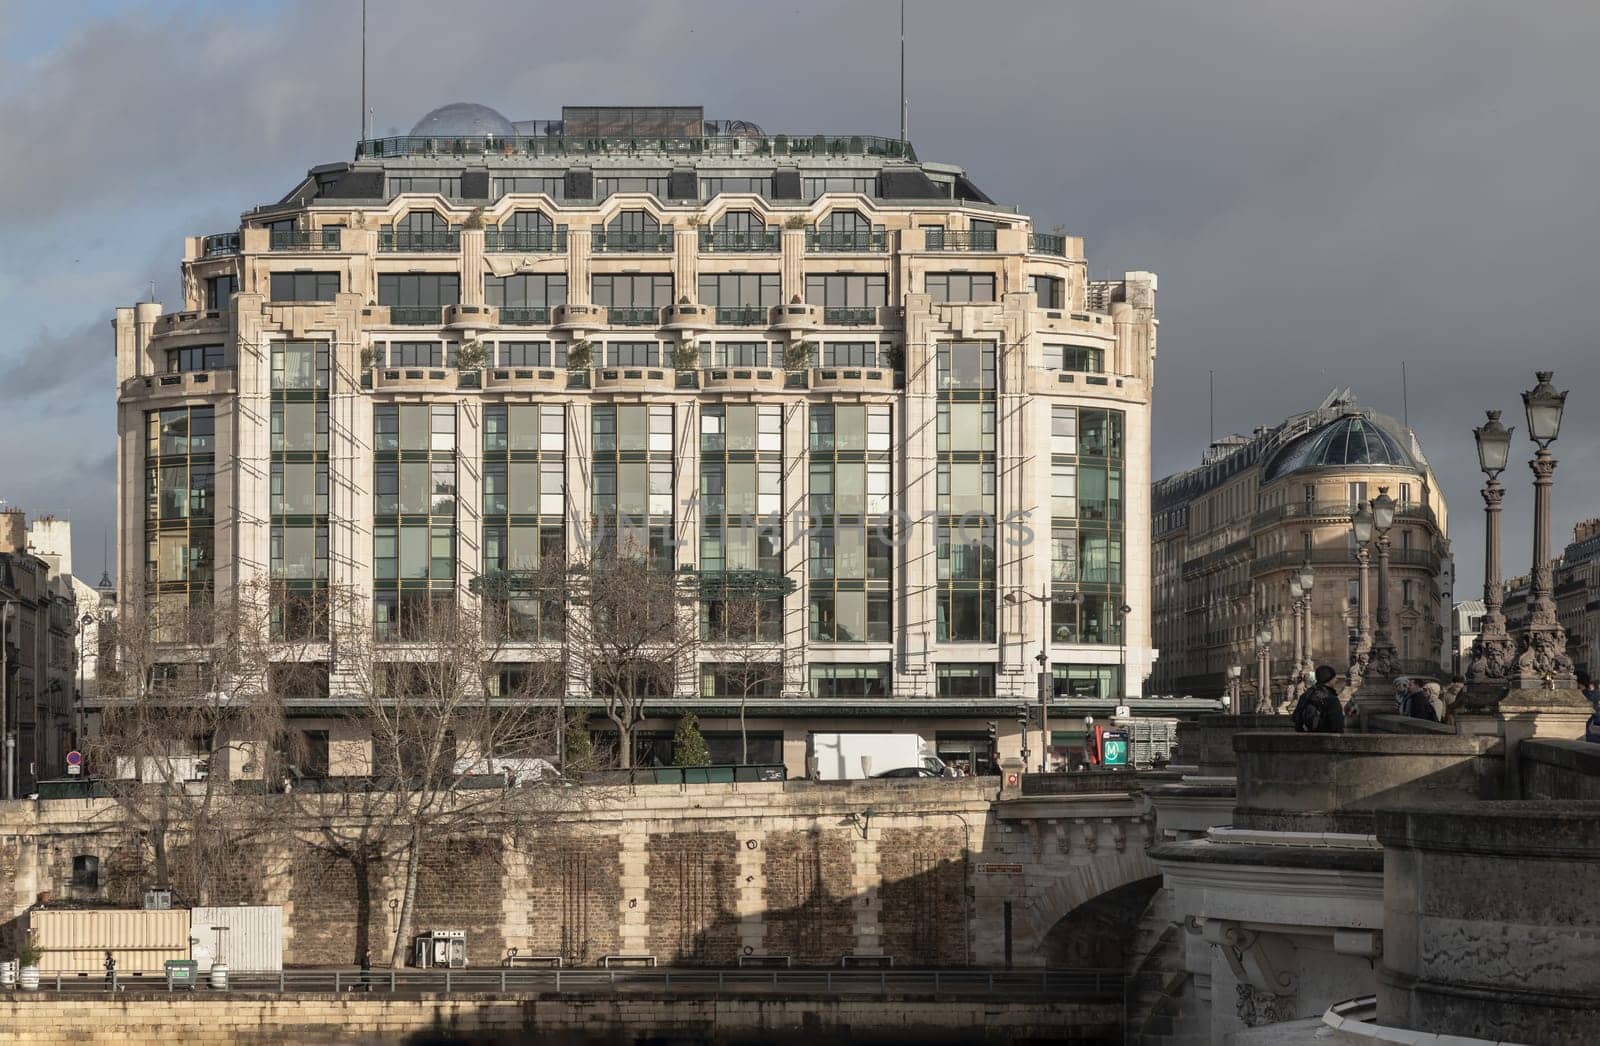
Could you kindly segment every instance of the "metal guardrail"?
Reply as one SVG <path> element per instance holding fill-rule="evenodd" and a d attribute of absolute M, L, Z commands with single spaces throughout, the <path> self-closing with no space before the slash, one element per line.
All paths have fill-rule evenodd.
<path fill-rule="evenodd" d="M 853 232 L 839 232 L 808 230 L 806 234 L 806 252 L 831 253 L 887 252 L 887 239 L 885 229 L 873 229 L 869 231 Z"/>
<path fill-rule="evenodd" d="M 612 232 L 602 230 L 593 232 L 591 238 L 591 250 L 596 253 L 669 253 L 673 246 L 673 236 L 670 231 L 652 232 Z"/>
<path fill-rule="evenodd" d="M 547 306 L 535 307 L 501 306 L 499 314 L 501 325 L 548 325 L 551 320 L 551 308 Z"/>
<path fill-rule="evenodd" d="M 507 230 L 491 227 L 485 230 L 485 250 L 491 252 L 563 252 L 567 251 L 568 231 L 565 227 L 548 232 Z"/>
<path fill-rule="evenodd" d="M 1029 236 L 1029 252 L 1034 253 L 1047 254 L 1065 257 L 1065 237 L 1060 235 L 1034 233 Z"/>
<path fill-rule="evenodd" d="M 437 252 L 453 252 L 460 250 L 460 233 L 456 230 L 406 231 L 396 230 L 380 230 L 378 248 L 380 252 L 422 253 Z"/>
<path fill-rule="evenodd" d="M 699 240 L 699 250 L 709 253 L 730 252 L 777 252 L 780 248 L 780 235 L 777 229 L 770 228 L 745 232 L 702 230 Z"/>
<path fill-rule="evenodd" d="M 527 136 L 398 136 L 364 140 L 357 143 L 357 157 L 496 154 L 529 156 L 679 154 L 690 156 L 740 156 L 793 155 L 800 156 L 865 155 L 916 160 L 911 143 L 877 136 L 724 134 L 697 136 L 617 135 L 596 136 L 548 134 Z"/>
<path fill-rule="evenodd" d="M 958 231 L 930 229 L 925 233 L 925 250 L 932 252 L 955 251 L 980 252 L 994 252 L 997 248 L 997 234 L 993 231 Z"/>
<path fill-rule="evenodd" d="M 240 249 L 240 234 L 235 231 L 231 232 L 207 235 L 202 239 L 202 253 L 204 257 L 210 257 L 238 253 Z"/>
<path fill-rule="evenodd" d="M 728 996 L 847 996 L 883 999 L 912 996 L 953 999 L 1121 1001 L 1124 975 L 1118 970 L 952 970 L 759 968 L 712 969 L 668 968 L 510 969 L 501 967 L 451 970 L 289 970 L 266 972 L 229 971 L 227 989 L 207 988 L 205 973 L 193 990 L 197 995 L 230 993 L 317 994 L 353 992 L 424 994 L 448 993 L 595 994 L 663 993 L 703 997 Z M 99 974 L 41 974 L 40 993 L 95 995 L 111 992 L 190 992 L 188 985 L 172 987 L 162 974 L 106 976 Z"/>

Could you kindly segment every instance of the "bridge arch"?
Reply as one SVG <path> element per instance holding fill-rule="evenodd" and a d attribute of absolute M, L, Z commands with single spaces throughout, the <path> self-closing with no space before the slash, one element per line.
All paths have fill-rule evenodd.
<path fill-rule="evenodd" d="M 1023 927 L 1029 939 L 1037 941 L 1042 952 L 1051 934 L 1070 914 L 1098 899 L 1115 893 L 1119 899 L 1129 896 L 1125 888 L 1144 883 L 1149 887 L 1144 890 L 1146 903 L 1160 884 L 1160 870 L 1141 847 L 1131 846 L 1120 852 L 1097 854 L 1091 861 L 1065 869 L 1054 881 L 1040 887 L 1023 913 Z"/>

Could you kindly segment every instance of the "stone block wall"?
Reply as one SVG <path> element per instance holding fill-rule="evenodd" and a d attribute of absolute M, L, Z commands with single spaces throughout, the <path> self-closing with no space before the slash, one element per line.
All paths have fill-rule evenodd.
<path fill-rule="evenodd" d="M 1093 894 L 1151 874 L 1142 854 L 1151 832 L 1133 797 L 1089 797 L 1100 817 L 1057 819 L 1079 799 L 1048 800 L 1049 823 L 1002 822 L 996 813 L 996 779 L 860 782 L 845 786 L 790 782 L 596 789 L 518 836 L 429 837 L 421 853 L 412 930 L 464 929 L 472 967 L 495 966 L 508 954 L 560 957 L 567 966 L 596 966 L 608 955 L 652 955 L 662 964 L 729 966 L 744 956 L 784 956 L 796 965 L 837 966 L 845 955 L 889 955 L 898 966 L 1042 965 L 1049 928 Z M 390 960 L 403 890 L 401 858 L 394 848 L 356 851 L 350 824 L 334 833 L 289 829 L 272 842 L 240 846 L 231 865 L 212 878 L 211 903 L 282 904 L 286 966 L 355 966 L 367 949 L 379 966 Z M 0 881 L 15 887 L 0 914 L 0 926 L 23 915 L 40 893 L 133 906 L 155 875 L 147 841 L 118 828 L 110 800 L 92 811 L 76 802 L 12 804 L 0 812 Z M 98 886 L 69 892 L 73 857 L 84 853 L 101 859 Z M 182 890 L 182 847 L 172 848 L 173 879 Z"/>

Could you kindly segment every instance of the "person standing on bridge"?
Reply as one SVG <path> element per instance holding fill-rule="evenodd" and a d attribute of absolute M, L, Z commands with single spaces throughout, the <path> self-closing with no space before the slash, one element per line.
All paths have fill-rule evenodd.
<path fill-rule="evenodd" d="M 1331 685 L 1338 675 L 1331 666 L 1321 665 L 1315 671 L 1313 684 L 1300 697 L 1291 718 L 1297 732 L 1344 733 L 1344 713 L 1337 694 Z"/>

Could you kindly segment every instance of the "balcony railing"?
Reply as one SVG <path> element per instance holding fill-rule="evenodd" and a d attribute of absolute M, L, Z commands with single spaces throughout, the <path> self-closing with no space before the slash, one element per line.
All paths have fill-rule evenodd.
<path fill-rule="evenodd" d="M 338 251 L 341 246 L 339 229 L 324 229 L 322 230 L 270 230 L 269 249 L 273 251 Z"/>
<path fill-rule="evenodd" d="M 600 230 L 592 233 L 591 246 L 593 251 L 601 253 L 669 253 L 672 248 L 672 235 L 670 231 L 640 233 L 636 232 L 614 232 Z"/>
<path fill-rule="evenodd" d="M 1029 238 L 1029 251 L 1032 253 L 1047 254 L 1065 257 L 1066 253 L 1066 237 L 1059 235 L 1032 233 Z"/>
<path fill-rule="evenodd" d="M 769 308 L 754 306 L 731 306 L 729 307 L 718 307 L 716 311 L 716 322 L 720 325 L 742 325 L 746 326 L 757 325 L 766 326 L 769 319 Z"/>
<path fill-rule="evenodd" d="M 704 230 L 700 234 L 699 247 L 702 252 L 777 252 L 780 248 L 780 235 L 777 229 L 760 229 L 747 232 Z"/>
<path fill-rule="evenodd" d="M 1251 575 L 1256 576 L 1279 569 L 1295 568 L 1309 560 L 1313 567 L 1321 565 L 1355 566 L 1354 552 L 1343 549 L 1316 549 L 1309 551 L 1292 549 L 1255 558 L 1251 563 Z M 1391 567 L 1418 567 L 1437 574 L 1441 568 L 1441 557 L 1435 552 L 1425 549 L 1392 549 L 1390 555 Z M 1372 559 L 1373 568 L 1376 569 L 1376 554 Z"/>
<path fill-rule="evenodd" d="M 839 232 L 808 230 L 806 236 L 806 251 L 811 252 L 850 253 L 873 252 L 883 252 L 887 250 L 887 238 L 884 229 L 874 229 L 857 232 Z"/>
<path fill-rule="evenodd" d="M 621 307 L 613 306 L 607 309 L 608 322 L 613 325 L 624 326 L 651 326 L 658 325 L 660 321 L 660 309 L 655 307 Z"/>
<path fill-rule="evenodd" d="M 430 307 L 412 307 L 390 306 L 390 322 L 394 325 L 437 325 L 442 323 L 442 307 L 438 306 Z"/>
<path fill-rule="evenodd" d="M 235 231 L 226 233 L 208 235 L 203 238 L 202 245 L 202 256 L 207 257 L 239 253 L 240 248 L 240 234 Z"/>
<path fill-rule="evenodd" d="M 528 307 L 502 306 L 499 311 L 501 325 L 546 325 L 550 323 L 551 313 L 551 308 L 547 306 L 539 307 Z"/>
<path fill-rule="evenodd" d="M 937 229 L 927 229 L 925 235 L 925 248 L 929 251 L 960 251 L 991 252 L 996 250 L 997 233 L 990 231 L 970 231 L 966 232 Z"/>
<path fill-rule="evenodd" d="M 419 253 L 431 253 L 452 252 L 460 250 L 460 233 L 456 230 L 406 231 L 380 230 L 378 248 L 380 252 Z"/>
<path fill-rule="evenodd" d="M 1253 519 L 1253 525 L 1258 526 L 1286 518 L 1351 517 L 1359 507 L 1347 501 L 1320 501 L 1311 503 L 1297 502 L 1272 507 L 1256 513 Z M 1436 525 L 1434 512 L 1428 506 L 1420 504 L 1407 504 L 1396 507 L 1396 520 L 1421 520 Z"/>
<path fill-rule="evenodd" d="M 487 228 L 485 232 L 485 250 L 491 252 L 561 253 L 567 251 L 568 231 L 565 227 L 548 231 L 532 231 L 502 230 L 498 228 Z"/>
<path fill-rule="evenodd" d="M 877 309 L 873 307 L 825 307 L 823 311 L 825 323 L 839 325 L 870 325 L 875 323 L 877 318 Z"/>

